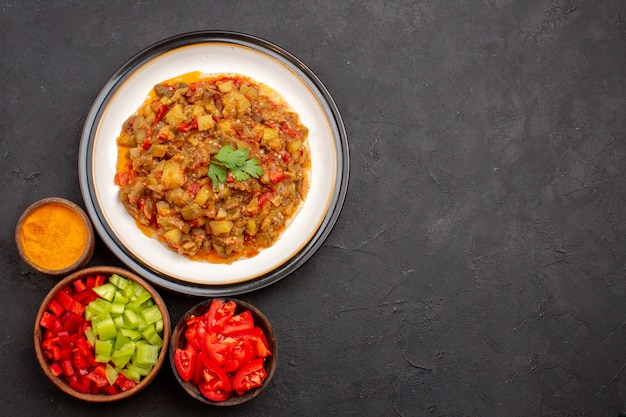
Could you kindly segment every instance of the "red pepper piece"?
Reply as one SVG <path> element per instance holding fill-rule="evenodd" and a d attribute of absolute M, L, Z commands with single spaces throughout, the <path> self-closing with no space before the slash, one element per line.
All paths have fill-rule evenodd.
<path fill-rule="evenodd" d="M 119 373 L 114 385 L 118 386 L 121 391 L 126 391 L 136 386 L 137 385 L 135 381 L 128 379 L 123 373 Z"/>
<path fill-rule="evenodd" d="M 62 331 L 57 334 L 57 338 L 58 342 L 63 354 L 63 351 L 68 351 L 68 352 L 72 349 L 72 345 L 70 336 L 69 332 L 65 331 Z"/>
<path fill-rule="evenodd" d="M 270 180 L 273 184 L 277 184 L 282 181 L 286 178 L 286 174 L 282 171 L 276 170 L 277 171 L 273 171 L 269 172 L 269 176 Z"/>
<path fill-rule="evenodd" d="M 85 306 L 80 303 L 69 294 L 63 291 L 59 291 L 56 295 L 55 298 L 59 303 L 69 311 L 74 313 L 80 316 L 82 316 L 84 312 Z"/>
<path fill-rule="evenodd" d="M 86 306 L 88 304 L 92 301 L 99 297 L 98 296 L 98 295 L 89 288 L 84 291 L 81 292 L 74 295 L 75 300 Z"/>
<path fill-rule="evenodd" d="M 142 149 L 144 150 L 148 150 L 150 148 L 151 144 L 150 138 L 148 137 L 146 137 L 146 138 L 142 144 Z"/>
<path fill-rule="evenodd" d="M 85 337 L 80 337 L 82 338 L 78 338 L 76 342 L 76 346 L 78 353 L 84 357 L 87 357 L 92 353 L 91 346 Z"/>
<path fill-rule="evenodd" d="M 153 125 L 155 125 L 162 120 L 162 119 L 167 112 L 168 110 L 168 106 L 166 105 L 162 105 L 157 112 L 155 119 L 153 122 Z"/>
<path fill-rule="evenodd" d="M 289 163 L 292 158 L 291 154 L 289 152 L 283 151 L 280 154 L 281 159 L 286 163 Z"/>
<path fill-rule="evenodd" d="M 112 385 L 106 385 L 102 387 L 101 387 L 100 391 L 105 394 L 110 395 L 116 394 L 120 391 L 119 390 L 116 386 Z"/>
<path fill-rule="evenodd" d="M 109 385 L 108 381 L 106 377 L 105 369 L 105 365 L 101 364 L 94 368 L 87 376 L 97 387 L 101 388 Z"/>
<path fill-rule="evenodd" d="M 52 330 L 59 327 L 58 325 L 61 325 L 60 321 L 58 317 L 50 313 L 46 312 L 44 312 L 40 321 L 40 326 L 44 327 L 45 329 Z"/>
<path fill-rule="evenodd" d="M 64 375 L 66 376 L 70 376 L 74 375 L 75 372 L 71 360 L 67 359 L 65 359 L 61 361 L 60 365 Z"/>
<path fill-rule="evenodd" d="M 54 376 L 58 376 L 62 374 L 63 372 L 63 371 L 59 363 L 57 362 L 53 362 L 49 367 L 49 368 Z"/>
<path fill-rule="evenodd" d="M 64 330 L 73 334 L 76 334 L 81 327 L 85 321 L 83 317 L 73 313 L 69 312 L 68 317 L 64 320 L 63 325 Z"/>
<path fill-rule="evenodd" d="M 58 342 L 58 338 L 51 338 L 45 339 L 42 343 L 42 348 L 46 357 L 53 361 L 59 361 L 61 358 L 61 349 L 57 342 Z"/>
<path fill-rule="evenodd" d="M 76 391 L 82 393 L 86 393 L 90 391 L 91 384 L 91 380 L 87 376 L 83 375 L 73 375 L 75 376 L 69 380 L 69 386 Z"/>
<path fill-rule="evenodd" d="M 96 275 L 94 285 L 96 287 L 100 286 L 106 283 L 107 277 L 103 275 Z"/>
<path fill-rule="evenodd" d="M 187 190 L 190 196 L 195 197 L 199 191 L 201 187 L 200 183 L 198 182 L 194 182 L 190 184 Z"/>
<path fill-rule="evenodd" d="M 58 317 L 62 315 L 65 311 L 65 309 L 60 303 L 53 299 L 48 305 L 47 308 L 51 313 Z"/>
<path fill-rule="evenodd" d="M 76 292 L 79 293 L 87 289 L 87 287 L 83 280 L 81 279 L 76 279 L 72 284 Z"/>
<path fill-rule="evenodd" d="M 189 132 L 194 129 L 197 129 L 198 127 L 197 119 L 195 118 L 190 122 L 186 123 L 182 122 L 176 125 L 176 129 L 181 132 L 185 133 Z"/>
<path fill-rule="evenodd" d="M 76 352 L 73 352 L 72 360 L 73 364 L 76 369 L 87 369 L 90 365 L 89 361 L 86 356 L 84 356 L 78 351 L 74 351 Z"/>

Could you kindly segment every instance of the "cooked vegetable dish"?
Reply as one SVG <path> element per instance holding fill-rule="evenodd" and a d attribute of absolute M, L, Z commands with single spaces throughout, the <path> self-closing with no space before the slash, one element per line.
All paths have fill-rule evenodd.
<path fill-rule="evenodd" d="M 159 240 L 180 254 L 195 260 L 225 263 L 252 256 L 275 242 L 300 206 L 307 194 L 310 157 L 307 138 L 308 130 L 301 122 L 299 117 L 278 94 L 266 86 L 242 75 L 203 76 L 199 73 L 190 73 L 156 85 L 138 111 L 127 119 L 117 140 L 118 160 L 115 182 L 120 187 L 119 196 L 124 206 L 144 233 Z"/>

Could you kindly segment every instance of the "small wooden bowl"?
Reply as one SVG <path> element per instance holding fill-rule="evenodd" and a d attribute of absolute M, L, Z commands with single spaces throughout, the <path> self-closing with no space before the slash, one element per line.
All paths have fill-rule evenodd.
<path fill-rule="evenodd" d="M 193 383 L 184 381 L 178 373 L 175 366 L 174 359 L 175 349 L 185 345 L 185 333 L 187 329 L 187 320 L 192 316 L 199 316 L 205 313 L 208 309 L 213 299 L 208 299 L 196 305 L 186 312 L 176 325 L 172 333 L 169 356 L 171 368 L 178 382 L 185 391 L 194 398 L 206 404 L 218 406 L 232 406 L 241 404 L 251 400 L 256 397 L 267 387 L 274 375 L 277 365 L 278 356 L 277 341 L 271 325 L 268 319 L 254 306 L 246 302 L 230 298 L 220 298 L 226 301 L 231 300 L 236 303 L 235 315 L 247 309 L 251 312 L 255 325 L 263 331 L 266 337 L 268 343 L 268 347 L 272 355 L 266 358 L 264 364 L 267 374 L 262 386 L 253 389 L 241 396 L 234 394 L 226 400 L 222 401 L 213 401 L 203 396 L 198 387 Z"/>
<path fill-rule="evenodd" d="M 135 274 L 124 269 L 110 266 L 96 266 L 77 271 L 61 280 L 52 288 L 44 299 L 37 313 L 34 330 L 34 347 L 38 361 L 45 374 L 60 390 L 73 397 L 90 402 L 111 402 L 127 398 L 139 392 L 148 386 L 158 374 L 166 360 L 169 343 L 171 336 L 171 322 L 168 310 L 164 301 L 157 291 L 147 282 Z M 142 378 L 138 384 L 131 389 L 114 394 L 98 394 L 82 393 L 73 389 L 62 379 L 54 375 L 50 369 L 50 364 L 43 351 L 42 343 L 45 330 L 40 325 L 41 319 L 48 305 L 59 291 L 78 279 L 85 278 L 95 275 L 103 275 L 109 278 L 113 273 L 141 284 L 150 294 L 155 304 L 159 307 L 163 320 L 163 329 L 162 334 L 163 344 L 159 353 L 158 359 L 151 372 Z"/>
<path fill-rule="evenodd" d="M 95 247 L 95 239 L 92 225 L 86 213 L 76 204 L 66 199 L 55 197 L 43 199 L 32 204 L 24 211 L 17 221 L 15 233 L 15 240 L 18 251 L 23 260 L 32 268 L 42 273 L 53 276 L 63 276 L 87 265 L 93 256 Z M 42 235 L 47 233 L 60 235 L 58 230 L 52 230 L 55 225 L 48 223 L 36 223 L 31 217 L 36 211 L 52 205 L 60 206 L 61 209 L 68 210 L 76 215 L 80 218 L 81 224 L 80 230 L 74 230 L 76 232 L 85 234 L 85 244 L 78 256 L 72 259 L 66 260 L 61 258 L 54 261 L 62 266 L 56 267 L 49 265 L 45 265 L 38 261 L 27 245 L 24 244 L 24 228 L 28 227 L 40 229 Z M 58 241 L 50 242 L 37 242 L 37 244 L 43 244 L 54 253 L 62 257 L 64 253 L 58 249 L 63 246 L 64 240 L 59 237 Z"/>

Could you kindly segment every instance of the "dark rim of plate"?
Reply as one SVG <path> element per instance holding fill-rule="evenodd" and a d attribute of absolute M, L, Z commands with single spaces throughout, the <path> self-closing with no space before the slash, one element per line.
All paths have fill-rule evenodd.
<path fill-rule="evenodd" d="M 149 281 L 158 286 L 174 292 L 199 296 L 226 296 L 242 294 L 262 288 L 276 282 L 294 272 L 314 255 L 322 245 L 330 233 L 339 216 L 347 193 L 349 174 L 349 149 L 346 131 L 339 111 L 331 95 L 317 76 L 303 63 L 289 52 L 270 42 L 254 36 L 236 32 L 220 31 L 201 31 L 187 33 L 168 38 L 150 46 L 133 57 L 117 70 L 105 84 L 97 96 L 86 118 L 80 141 L 78 164 L 80 188 L 87 212 L 93 223 L 95 229 L 106 245 L 124 264 Z M 314 91 L 331 123 L 337 156 L 337 176 L 330 206 L 320 226 L 302 250 L 277 268 L 263 275 L 239 283 L 213 285 L 188 282 L 168 276 L 150 267 L 132 255 L 119 240 L 105 221 L 101 208 L 94 197 L 95 193 L 92 172 L 92 155 L 97 123 L 116 90 L 139 67 L 159 55 L 180 47 L 201 43 L 229 43 L 254 49 L 278 60 L 293 71 Z"/>

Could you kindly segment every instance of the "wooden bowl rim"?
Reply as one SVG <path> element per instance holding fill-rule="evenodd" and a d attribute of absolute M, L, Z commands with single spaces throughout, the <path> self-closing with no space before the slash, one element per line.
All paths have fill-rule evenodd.
<path fill-rule="evenodd" d="M 28 206 L 19 217 L 16 224 L 15 235 L 15 242 L 20 256 L 29 266 L 38 271 L 47 275 L 56 276 L 62 276 L 73 272 L 87 265 L 93 256 L 95 248 L 95 236 L 92 224 L 89 218 L 83 209 L 73 202 L 67 199 L 59 197 L 49 197 L 37 201 Z M 45 268 L 33 262 L 27 257 L 20 238 L 22 225 L 28 216 L 37 209 L 48 204 L 57 204 L 62 205 L 72 210 L 79 215 L 82 220 L 86 230 L 87 236 L 87 240 L 85 248 L 83 252 L 75 262 L 62 269 L 54 270 Z"/>
<path fill-rule="evenodd" d="M 183 314 L 172 331 L 169 356 L 171 368 L 175 377 L 179 384 L 189 395 L 197 400 L 209 405 L 222 406 L 230 406 L 239 405 L 249 401 L 256 397 L 268 386 L 274 375 L 277 367 L 278 359 L 278 349 L 276 336 L 269 320 L 257 307 L 245 301 L 229 297 L 213 297 L 205 300 L 193 306 Z M 262 386 L 249 391 L 241 397 L 235 394 L 225 401 L 212 401 L 202 395 L 197 386 L 189 382 L 183 381 L 175 368 L 174 359 L 174 355 L 176 347 L 180 346 L 180 340 L 184 335 L 187 327 L 186 320 L 192 315 L 198 315 L 204 313 L 209 307 L 211 303 L 214 299 L 225 300 L 232 300 L 237 304 L 236 313 L 249 309 L 254 319 L 257 326 L 261 324 L 266 336 L 272 356 L 270 356 L 266 362 L 266 366 L 267 376 Z"/>
<path fill-rule="evenodd" d="M 163 299 L 153 286 L 134 273 L 122 268 L 111 266 L 93 266 L 75 272 L 59 281 L 47 294 L 40 306 L 36 318 L 34 332 L 34 347 L 38 361 L 45 374 L 60 390 L 73 397 L 90 402 L 111 402 L 127 398 L 146 388 L 154 379 L 160 371 L 166 359 L 171 335 L 171 321 L 168 309 Z M 141 380 L 139 384 L 129 390 L 110 395 L 102 394 L 81 393 L 74 390 L 64 381 L 56 376 L 50 371 L 48 363 L 43 353 L 41 345 L 43 338 L 43 332 L 39 323 L 46 307 L 58 291 L 75 280 L 87 276 L 97 274 L 109 276 L 114 273 L 137 282 L 143 286 L 151 295 L 154 301 L 158 305 L 163 317 L 163 342 L 157 362 L 150 373 Z"/>

